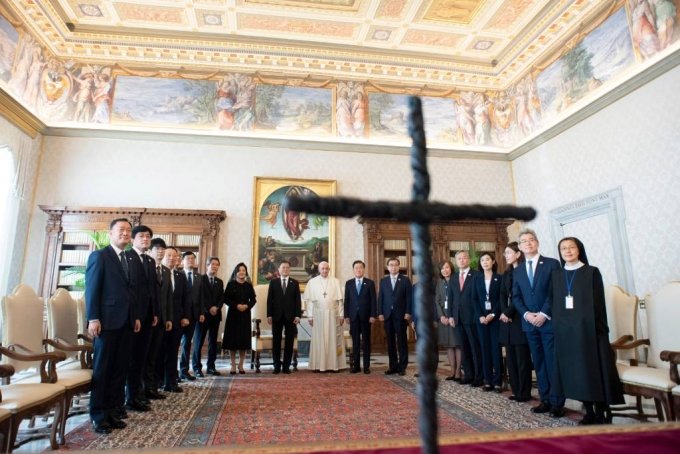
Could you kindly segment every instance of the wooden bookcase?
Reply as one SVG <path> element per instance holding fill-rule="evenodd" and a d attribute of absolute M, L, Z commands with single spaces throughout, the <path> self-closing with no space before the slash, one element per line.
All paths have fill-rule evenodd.
<path fill-rule="evenodd" d="M 204 272 L 206 258 L 217 254 L 220 223 L 227 217 L 223 210 L 198 210 L 135 208 L 46 206 L 40 205 L 40 209 L 48 215 L 43 266 L 41 273 L 40 295 L 48 297 L 58 288 L 66 288 L 76 297 L 80 297 L 84 291 L 75 284 L 82 274 L 77 271 L 84 268 L 90 253 L 96 248 L 91 235 L 95 232 L 108 232 L 110 221 L 115 218 L 124 217 L 129 219 L 133 226 L 144 224 L 150 227 L 154 233 L 154 238 L 159 237 L 164 239 L 166 244 L 174 246 L 181 252 L 192 250 L 197 256 L 196 263 L 200 272 Z"/>
<path fill-rule="evenodd" d="M 494 252 L 500 273 L 505 267 L 503 252 L 508 240 L 507 227 L 512 224 L 513 220 L 479 221 L 470 221 L 443 222 L 431 224 L 432 247 L 431 251 L 435 267 L 441 260 L 450 259 L 455 265 L 454 256 L 458 250 L 468 250 L 472 256 L 478 256 L 480 252 Z M 374 280 L 379 288 L 379 282 L 387 273 L 386 263 L 388 258 L 397 257 L 400 261 L 401 272 L 413 280 L 414 275 L 412 243 L 409 224 L 394 221 L 366 218 L 357 220 L 364 227 L 364 249 L 366 265 L 366 276 Z M 372 331 L 372 345 L 378 351 L 385 348 L 385 340 L 381 322 L 376 322 Z M 409 327 L 409 338 L 412 342 L 414 337 Z"/>

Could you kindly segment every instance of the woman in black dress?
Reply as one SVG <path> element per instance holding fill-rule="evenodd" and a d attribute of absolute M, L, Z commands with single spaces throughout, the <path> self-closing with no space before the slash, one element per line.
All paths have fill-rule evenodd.
<path fill-rule="evenodd" d="M 255 292 L 248 275 L 247 266 L 243 263 L 239 263 L 235 268 L 225 289 L 224 300 L 229 309 L 227 315 L 222 345 L 222 350 L 230 350 L 231 362 L 231 375 L 236 374 L 236 352 L 238 349 L 239 355 L 238 372 L 243 375 L 245 372 L 243 367 L 246 351 L 251 348 L 251 309 L 256 303 Z"/>
<path fill-rule="evenodd" d="M 522 314 L 518 313 L 512 303 L 513 270 L 524 262 L 524 257 L 518 246 L 518 242 L 511 242 L 505 247 L 504 256 L 507 266 L 502 278 L 500 303 L 501 307 L 499 334 L 499 342 L 505 346 L 506 354 L 505 355 L 511 391 L 509 399 L 519 402 L 528 402 L 531 398 L 531 375 L 532 367 L 529 346 L 522 328 Z"/>
<path fill-rule="evenodd" d="M 609 342 L 608 328 L 603 281 L 599 269 L 589 265 L 583 244 L 578 238 L 566 237 L 559 242 L 558 247 L 563 268 L 554 270 L 552 276 L 552 312 L 554 333 L 555 365 L 554 385 L 556 394 L 583 402 L 586 413 L 579 425 L 611 423 L 611 416 L 609 410 L 610 405 L 624 403 L 622 386 L 617 371 L 614 353 Z"/>

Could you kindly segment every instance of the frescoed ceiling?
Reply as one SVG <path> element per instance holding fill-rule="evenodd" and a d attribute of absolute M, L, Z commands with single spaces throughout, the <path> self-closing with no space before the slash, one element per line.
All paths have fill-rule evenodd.
<path fill-rule="evenodd" d="M 455 86 L 460 89 L 489 90 L 507 88 L 539 61 L 556 52 L 594 17 L 611 8 L 616 1 L 591 0 L 172 0 L 3 0 L 7 7 L 53 54 L 64 59 L 145 67 L 206 71 L 226 68 L 235 71 L 371 80 L 384 83 L 397 83 L 415 86 Z"/>

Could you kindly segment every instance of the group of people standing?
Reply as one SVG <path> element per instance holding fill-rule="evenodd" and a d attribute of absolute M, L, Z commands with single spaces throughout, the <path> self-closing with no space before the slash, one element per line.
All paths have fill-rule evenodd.
<path fill-rule="evenodd" d="M 623 403 L 622 388 L 609 342 L 602 276 L 597 268 L 589 265 L 583 244 L 571 236 L 559 241 L 560 261 L 538 254 L 538 240 L 533 230 L 522 230 L 518 242 L 509 243 L 503 252 L 508 267 L 503 275 L 498 274 L 494 254 L 483 252 L 477 270 L 471 270 L 468 251 L 455 253 L 457 278 L 451 261 L 441 262 L 434 303 L 438 349 L 446 349 L 451 372 L 445 379 L 501 393 L 503 369 L 501 347 L 505 346 L 511 400 L 525 402 L 531 399 L 531 370 L 536 370 L 540 403 L 531 411 L 563 417 L 565 397 L 583 401 L 586 412 L 581 424 L 610 423 L 609 405 Z M 216 256 L 207 259 L 205 275 L 195 272 L 195 253 L 179 251 L 153 235 L 149 226 L 133 226 L 126 218 L 110 222 L 110 245 L 89 255 L 86 272 L 86 305 L 89 334 L 95 339 L 90 414 L 96 433 L 107 433 L 126 426 L 127 411 L 151 411 L 150 399 L 165 399 L 163 392 L 182 392 L 179 382 L 204 377 L 201 353 L 207 336 L 207 375 L 221 375 L 216 369 L 217 339 L 224 303 L 229 307 L 221 349 L 231 351 L 231 374 L 244 374 L 244 359 L 251 342 L 251 310 L 257 300 L 245 263 L 237 264 L 226 286 L 216 275 L 221 263 Z M 290 263 L 284 259 L 279 265 L 279 277 L 270 280 L 266 304 L 268 321 L 272 325 L 274 374 L 290 374 L 294 340 L 302 315 L 302 301 L 312 330 L 309 368 L 315 371 L 337 371 L 347 368 L 343 325 L 348 322 L 353 344 L 350 373 L 363 372 L 370 375 L 371 326 L 377 319 L 384 323 L 389 362 L 385 374 L 405 375 L 408 364 L 407 330 L 413 314 L 413 287 L 409 278 L 401 272 L 398 258 L 387 260 L 388 274 L 377 284 L 365 276 L 365 264 L 359 259 L 352 264 L 354 277 L 346 281 L 343 289 L 338 279 L 330 276 L 330 264 L 319 262 L 319 275 L 310 280 L 302 294 L 299 282 L 290 276 Z"/>
<path fill-rule="evenodd" d="M 451 373 L 446 379 L 501 393 L 503 367 L 501 346 L 505 347 L 507 370 L 511 391 L 509 399 L 519 402 L 531 400 L 532 368 L 536 371 L 540 404 L 532 408 L 533 413 L 545 413 L 557 418 L 565 414 L 564 406 L 566 397 L 583 402 L 586 413 L 580 424 L 611 423 L 610 405 L 623 403 L 623 394 L 616 367 L 614 354 L 609 343 L 603 281 L 598 268 L 589 265 L 583 244 L 577 238 L 567 237 L 559 242 L 560 261 L 539 254 L 537 236 L 531 229 L 520 232 L 519 241 L 508 244 L 504 252 L 507 268 L 503 275 L 497 274 L 497 265 L 493 253 L 485 252 L 480 256 L 478 270 L 470 270 L 468 253 L 460 250 L 455 256 L 458 273 L 457 283 L 453 273 L 453 264 L 449 261 L 441 262 L 435 301 L 438 347 L 447 349 Z"/>
<path fill-rule="evenodd" d="M 237 265 L 226 287 L 217 274 L 220 267 L 219 257 L 209 257 L 206 262 L 206 274 L 196 273 L 196 255 L 188 250 L 181 255 L 176 248 L 166 245 L 162 238 L 153 238 L 152 229 L 143 225 L 133 227 L 126 218 L 111 220 L 109 233 L 110 245 L 89 255 L 87 264 L 85 297 L 89 333 L 93 338 L 93 372 L 90 403 L 90 415 L 95 432 L 104 434 L 126 427 L 127 410 L 145 412 L 151 410 L 150 400 L 167 398 L 161 391 L 173 393 L 184 392 L 178 383 L 210 375 L 221 375 L 216 369 L 217 339 L 224 303 L 229 308 L 222 348 L 231 350 L 232 366 L 230 374 L 245 373 L 243 366 L 245 351 L 250 348 L 250 310 L 255 303 L 255 293 L 248 279 L 247 268 L 243 262 Z M 202 362 L 202 351 L 207 337 L 208 342 L 205 375 Z M 236 352 L 240 352 L 238 370 L 235 363 Z"/>

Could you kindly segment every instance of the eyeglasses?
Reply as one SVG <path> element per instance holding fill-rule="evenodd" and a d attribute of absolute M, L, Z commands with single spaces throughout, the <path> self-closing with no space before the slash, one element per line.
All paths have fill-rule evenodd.
<path fill-rule="evenodd" d="M 529 239 L 524 239 L 519 241 L 520 244 L 535 243 L 537 240 L 535 238 L 531 238 Z"/>

